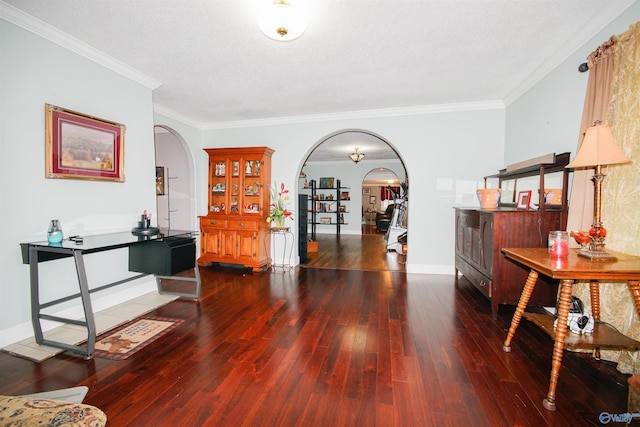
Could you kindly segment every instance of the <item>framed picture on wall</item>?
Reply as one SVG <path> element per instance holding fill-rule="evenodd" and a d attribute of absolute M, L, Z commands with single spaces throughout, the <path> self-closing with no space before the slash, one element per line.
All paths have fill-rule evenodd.
<path fill-rule="evenodd" d="M 532 191 L 530 190 L 526 190 L 528 191 L 520 191 L 518 194 L 517 205 L 517 209 L 526 210 L 528 210 L 530 206 L 530 202 Z"/>
<path fill-rule="evenodd" d="M 370 195 L 371 191 L 371 188 L 369 187 L 363 187 L 362 190 L 362 194 L 365 195 Z"/>
<path fill-rule="evenodd" d="M 370 196 L 369 199 L 369 204 L 374 205 L 376 202 L 376 196 Z"/>
<path fill-rule="evenodd" d="M 124 139 L 125 129 L 124 125 L 66 109 L 49 104 L 45 104 L 45 178 L 59 178 L 114 181 L 119 182 L 124 182 Z"/>

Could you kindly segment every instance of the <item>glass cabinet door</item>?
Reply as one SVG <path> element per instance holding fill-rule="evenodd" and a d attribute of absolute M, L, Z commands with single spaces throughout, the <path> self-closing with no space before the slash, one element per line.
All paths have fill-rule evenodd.
<path fill-rule="evenodd" d="M 260 172 L 261 172 L 261 161 L 257 159 L 244 159 L 244 213 L 249 214 L 260 214 L 262 209 L 260 197 L 263 191 L 268 191 L 268 188 L 263 188 Z"/>
<path fill-rule="evenodd" d="M 241 167 L 241 162 L 239 158 L 235 158 L 230 160 L 231 174 L 229 183 L 230 187 L 229 194 L 229 213 L 236 214 L 240 212 L 240 203 L 242 183 L 242 177 L 240 169 Z"/>
<path fill-rule="evenodd" d="M 225 212 L 227 201 L 226 175 L 227 171 L 227 164 L 226 160 L 219 159 L 213 161 L 213 167 L 211 167 L 211 172 L 210 183 L 211 187 L 210 202 L 209 206 L 210 212 L 214 213 Z"/>

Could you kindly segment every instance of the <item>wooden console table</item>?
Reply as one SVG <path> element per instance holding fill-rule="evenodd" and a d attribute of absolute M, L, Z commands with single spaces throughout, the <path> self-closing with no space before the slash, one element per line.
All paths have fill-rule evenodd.
<path fill-rule="evenodd" d="M 35 337 L 37 343 L 75 352 L 90 357 L 94 350 L 96 335 L 96 327 L 90 294 L 101 290 L 137 279 L 150 274 L 155 275 L 159 293 L 169 294 L 198 299 L 201 291 L 201 282 L 195 258 L 195 232 L 180 230 L 169 230 L 161 229 L 159 234 L 149 235 L 134 234 L 128 231 L 109 234 L 86 236 L 78 243 L 65 239 L 62 243 L 36 242 L 21 244 L 23 263 L 30 265 L 31 316 Z M 70 257 L 74 258 L 79 289 L 79 293 L 62 297 L 48 302 L 40 302 L 39 263 Z M 84 255 L 97 253 L 122 248 L 129 248 L 129 271 L 141 273 L 121 280 L 90 289 L 85 267 Z M 87 339 L 85 347 L 47 339 L 43 335 L 41 320 L 49 320 L 57 322 L 82 326 L 87 329 Z M 43 313 L 44 309 L 72 300 L 80 297 L 84 312 L 84 320 L 71 319 Z M 162 286 L 161 279 L 195 282 L 195 293 L 182 293 L 165 291 Z M 175 276 L 176 274 L 194 268 L 195 277 Z"/>
<path fill-rule="evenodd" d="M 576 249 L 571 249 L 568 258 L 554 258 L 549 255 L 547 248 L 506 248 L 502 251 L 507 258 L 531 270 L 530 271 L 513 317 L 509 331 L 503 346 L 505 352 L 511 352 L 511 342 L 520 321 L 523 316 L 541 328 L 554 339 L 554 344 L 549 388 L 547 396 L 543 401 L 543 408 L 552 411 L 556 409 L 555 394 L 564 348 L 577 348 L 592 349 L 597 352 L 600 348 L 636 350 L 640 349 L 640 342 L 624 336 L 608 325 L 599 322 L 600 312 L 599 281 L 625 281 L 635 301 L 636 310 L 640 313 L 640 257 L 616 253 L 618 261 L 594 261 L 578 256 Z M 567 334 L 567 323 L 574 280 L 590 280 L 590 296 L 595 326 L 593 334 Z M 554 331 L 554 316 L 524 312 L 539 275 L 540 274 L 559 280 L 560 284 L 557 327 Z"/>

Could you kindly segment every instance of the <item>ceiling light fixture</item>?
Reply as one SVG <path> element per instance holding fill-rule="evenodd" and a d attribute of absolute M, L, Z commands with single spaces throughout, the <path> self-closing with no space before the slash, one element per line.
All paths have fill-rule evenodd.
<path fill-rule="evenodd" d="M 259 0 L 257 15 L 257 23 L 262 32 L 268 37 L 274 40 L 281 41 L 291 41 L 301 36 L 305 30 L 308 17 L 308 0 Z"/>
<path fill-rule="evenodd" d="M 365 154 L 359 152 L 359 148 L 356 147 L 354 152 L 350 154 L 349 153 L 349 158 L 354 162 L 357 164 L 359 162 L 365 157 Z"/>

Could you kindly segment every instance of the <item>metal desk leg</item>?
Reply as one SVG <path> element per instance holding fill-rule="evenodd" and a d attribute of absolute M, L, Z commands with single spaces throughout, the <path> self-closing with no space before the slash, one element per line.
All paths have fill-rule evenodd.
<path fill-rule="evenodd" d="M 78 251 L 74 251 L 74 257 L 79 284 L 81 297 L 88 333 L 86 353 L 87 355 L 91 355 L 94 351 L 97 332 L 94 317 L 90 296 L 88 282 L 82 253 Z"/>
<path fill-rule="evenodd" d="M 40 311 L 39 288 L 38 252 L 35 247 L 29 247 L 29 254 L 30 283 L 31 301 L 31 316 L 35 339 L 38 344 L 42 344 L 44 338 L 40 321 Z"/>
<path fill-rule="evenodd" d="M 199 299 L 201 292 L 201 280 L 198 266 L 197 264 L 194 268 L 195 277 L 173 276 L 161 276 L 157 275 L 155 276 L 157 285 L 158 293 L 163 294 L 175 295 L 188 298 Z M 196 289 L 195 293 L 186 293 L 166 291 L 163 288 L 161 283 L 162 279 L 169 279 L 179 281 L 183 281 L 196 282 Z"/>
<path fill-rule="evenodd" d="M 81 252 L 73 252 L 80 292 L 79 295 L 69 297 L 42 304 L 39 297 L 39 284 L 38 249 L 31 247 L 29 251 L 30 276 L 31 292 L 31 310 L 35 339 L 38 344 L 45 345 L 75 352 L 89 356 L 93 353 L 95 347 L 96 333 L 96 327 L 94 319 L 85 267 Z M 87 327 L 87 339 L 86 348 L 84 347 L 51 340 L 44 338 L 41 322 L 42 319 L 82 326 Z M 57 316 L 42 313 L 41 310 L 63 301 L 71 299 L 78 296 L 81 298 L 85 319 L 84 321 L 69 319 Z M 43 251 L 46 252 L 56 252 L 54 251 Z"/>

